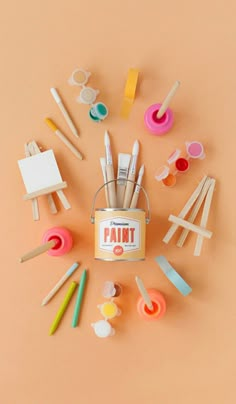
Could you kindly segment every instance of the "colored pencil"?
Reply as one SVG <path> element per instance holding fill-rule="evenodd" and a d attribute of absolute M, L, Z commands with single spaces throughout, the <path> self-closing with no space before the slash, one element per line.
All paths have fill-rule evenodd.
<path fill-rule="evenodd" d="M 68 289 L 64 299 L 58 311 L 50 328 L 49 335 L 53 335 L 56 330 L 61 320 L 61 319 L 65 312 L 68 305 L 77 286 L 77 283 L 73 281 L 70 285 Z"/>
<path fill-rule="evenodd" d="M 43 300 L 42 302 L 42 306 L 46 305 L 58 291 L 66 281 L 74 272 L 79 266 L 79 263 L 75 262 L 66 272 L 60 279 L 53 288 Z"/>
<path fill-rule="evenodd" d="M 77 297 L 76 299 L 74 311 L 72 321 L 72 326 L 73 328 L 77 326 L 78 322 L 79 313 L 80 313 L 83 296 L 84 292 L 87 275 L 87 270 L 85 269 L 82 273 L 79 285 Z"/>

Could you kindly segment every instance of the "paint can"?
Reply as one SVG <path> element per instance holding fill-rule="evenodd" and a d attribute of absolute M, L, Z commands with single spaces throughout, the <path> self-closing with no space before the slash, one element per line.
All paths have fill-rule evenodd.
<path fill-rule="evenodd" d="M 95 208 L 96 200 L 98 193 L 108 184 L 116 180 L 111 180 L 102 185 L 95 194 L 92 206 L 91 217 L 90 216 L 91 223 L 95 225 L 95 252 L 94 256 L 96 260 L 111 261 L 140 261 L 145 260 L 146 225 L 150 222 L 150 210 L 149 199 L 147 194 L 143 187 L 139 185 L 145 196 L 147 208 L 147 210 L 141 209 L 111 208 Z M 134 181 L 126 180 L 135 183 Z"/>

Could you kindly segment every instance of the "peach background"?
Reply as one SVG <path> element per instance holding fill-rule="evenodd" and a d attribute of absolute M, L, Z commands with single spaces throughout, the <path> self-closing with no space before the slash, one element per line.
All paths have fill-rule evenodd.
<path fill-rule="evenodd" d="M 148 0 L 143 2 L 121 0 L 117 2 L 105 0 L 85 2 L 72 0 L 62 1 L 24 1 L 5 2 L 1 9 L 0 39 L 1 43 L 1 189 L 1 225 L 2 229 L 1 274 L 0 404 L 88 404 L 93 403 L 162 404 L 235 404 L 235 254 L 233 250 L 235 217 L 235 185 L 231 180 L 234 170 L 236 65 L 235 60 L 235 1 L 211 0 L 194 2 L 189 0 L 169 1 Z M 152 221 L 148 228 L 146 261 L 137 263 L 111 263 L 95 262 L 93 258 L 93 226 L 88 222 L 93 195 L 102 182 L 99 159 L 104 153 L 104 129 L 109 129 L 115 161 L 118 152 L 130 152 L 135 138 L 139 139 L 141 146 L 139 164 L 146 163 L 144 185 L 151 197 Z M 66 193 L 73 209 L 51 216 L 45 201 L 40 202 L 41 220 L 36 224 L 32 220 L 30 203 L 21 201 L 25 191 L 16 161 L 24 156 L 24 142 L 34 139 L 47 149 L 53 147 L 64 179 L 70 184 Z M 215 176 L 217 183 L 208 228 L 214 232 L 213 240 L 205 242 L 201 258 L 192 257 L 195 237 L 191 236 L 184 249 L 177 249 L 173 239 L 167 247 L 161 241 L 169 226 L 167 220 L 169 213 L 178 213 L 204 173 Z M 67 288 L 68 283 L 45 308 L 40 307 L 40 301 L 75 259 L 81 263 L 81 268 L 72 278 L 78 281 L 82 268 L 89 267 L 89 280 L 79 326 L 75 331 L 70 325 L 73 308 L 73 301 L 54 337 L 48 337 L 49 327 Z M 189 173 L 179 178 L 176 188 L 167 190 L 154 180 L 154 173 L 171 151 L 188 139 L 204 141 L 207 157 L 203 162 L 196 161 Z M 104 280 L 117 280 L 125 287 L 120 303 L 124 315 L 114 321 L 117 333 L 114 338 L 99 340 L 89 324 L 101 318 L 96 305 L 102 301 L 101 290 Z M 88 120 L 86 106 L 76 104 L 77 88 L 68 86 L 67 80 L 76 66 L 92 71 L 90 84 L 101 91 L 99 98 L 111 108 L 109 118 L 99 126 Z M 67 226 L 74 233 L 75 245 L 71 253 L 59 259 L 43 255 L 24 264 L 18 264 L 18 256 L 39 244 L 44 231 L 55 225 Z M 143 122 L 144 111 L 151 103 L 162 100 L 176 79 L 181 80 L 181 87 L 172 104 L 175 116 L 175 124 L 172 131 L 162 139 L 147 134 Z M 157 288 L 167 297 L 168 313 L 159 323 L 145 323 L 139 318 L 135 308 L 138 293 L 134 280 L 136 274 L 141 276 L 147 287 Z M 128 67 L 137 67 L 141 71 L 137 96 L 129 121 L 122 121 L 119 114 Z M 167 280 L 154 262 L 154 257 L 163 253 L 191 285 L 194 292 L 184 299 Z M 44 124 L 43 118 L 49 114 L 87 158 L 83 161 L 76 160 Z M 59 89 L 81 132 L 81 138 L 77 140 L 71 134 L 49 92 L 51 85 Z"/>

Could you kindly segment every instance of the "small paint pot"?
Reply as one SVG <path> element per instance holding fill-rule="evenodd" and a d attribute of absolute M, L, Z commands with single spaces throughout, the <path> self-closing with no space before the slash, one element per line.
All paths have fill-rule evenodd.
<path fill-rule="evenodd" d="M 72 85 L 83 86 L 87 83 L 89 76 L 90 78 L 91 73 L 79 68 L 73 71 L 71 76 L 68 81 L 69 84 Z"/>
<path fill-rule="evenodd" d="M 43 236 L 42 243 L 45 244 L 50 241 L 55 240 L 56 242 L 55 246 L 47 251 L 47 253 L 51 256 L 60 256 L 65 254 L 71 250 L 73 244 L 73 240 L 70 232 L 66 229 L 62 227 L 55 227 L 46 231 Z"/>
<path fill-rule="evenodd" d="M 166 178 L 167 178 L 170 172 L 170 168 L 165 165 L 162 166 L 157 170 L 155 174 L 155 178 L 157 181 L 161 181 Z"/>
<path fill-rule="evenodd" d="M 144 117 L 145 124 L 150 133 L 159 136 L 163 135 L 169 131 L 173 125 L 173 114 L 170 108 L 167 108 L 166 112 L 164 114 L 161 118 L 157 118 L 157 116 L 158 112 L 161 107 L 162 104 L 158 103 L 159 104 L 154 104 L 149 107 L 146 111 Z"/>
<path fill-rule="evenodd" d="M 103 288 L 102 292 L 102 296 L 108 299 L 110 298 L 117 297 L 121 294 L 122 290 L 122 288 L 120 284 L 112 282 L 113 281 L 106 281 Z"/>
<path fill-rule="evenodd" d="M 176 181 L 176 176 L 174 174 L 170 173 L 167 177 L 162 180 L 163 185 L 167 187 L 171 187 L 175 186 L 177 179 Z"/>
<path fill-rule="evenodd" d="M 178 158 L 175 162 L 175 166 L 178 172 L 186 172 L 189 168 L 189 163 L 187 159 L 183 157 Z"/>
<path fill-rule="evenodd" d="M 174 174 L 170 173 L 170 168 L 166 166 L 161 166 L 157 172 L 156 171 L 155 177 L 157 181 L 161 181 L 166 187 L 173 187 L 176 183 L 176 177 Z"/>
<path fill-rule="evenodd" d="M 114 329 L 108 321 L 104 320 L 100 320 L 96 322 L 91 324 L 91 325 L 93 328 L 96 335 L 101 338 L 105 338 L 111 336 L 112 336 L 115 334 L 115 330 Z"/>
<path fill-rule="evenodd" d="M 99 122 L 105 119 L 108 115 L 108 110 L 105 104 L 104 104 L 100 102 L 93 105 L 91 109 L 89 111 L 89 116 L 91 119 L 92 120 L 96 122 Z"/>
<path fill-rule="evenodd" d="M 186 150 L 189 157 L 195 159 L 204 159 L 205 157 L 204 149 L 202 143 L 195 141 L 191 142 L 186 142 Z"/>
<path fill-rule="evenodd" d="M 79 103 L 88 104 L 93 104 L 96 99 L 97 96 L 99 92 L 99 90 L 96 90 L 90 87 L 83 87 L 83 88 L 80 93 L 79 97 L 76 99 Z"/>
<path fill-rule="evenodd" d="M 121 311 L 116 304 L 112 301 L 109 301 L 97 306 L 99 309 L 101 314 L 104 318 L 108 320 L 120 315 L 121 313 Z"/>
<path fill-rule="evenodd" d="M 153 310 L 150 310 L 147 306 L 142 296 L 139 297 L 137 304 L 137 309 L 138 313 L 142 319 L 149 321 L 152 321 L 160 319 L 165 313 L 166 311 L 166 302 L 163 295 L 161 293 L 154 289 L 147 289 L 148 294 L 152 302 L 153 308 Z"/>

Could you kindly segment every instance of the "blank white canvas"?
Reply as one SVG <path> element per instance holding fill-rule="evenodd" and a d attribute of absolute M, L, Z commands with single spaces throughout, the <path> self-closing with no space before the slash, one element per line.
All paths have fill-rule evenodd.
<path fill-rule="evenodd" d="M 53 150 L 49 150 L 44 152 L 28 157 L 18 161 L 19 168 L 26 188 L 27 193 L 30 193 L 41 190 L 47 187 L 53 186 L 62 182 L 62 180 L 59 169 L 57 165 Z"/>

